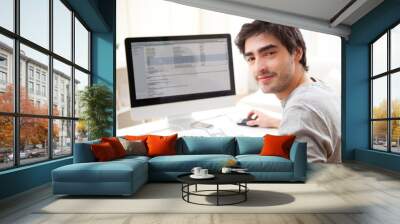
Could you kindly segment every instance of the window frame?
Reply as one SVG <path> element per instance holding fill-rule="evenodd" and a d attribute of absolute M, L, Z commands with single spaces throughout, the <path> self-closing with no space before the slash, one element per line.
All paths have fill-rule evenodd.
<path fill-rule="evenodd" d="M 70 24 L 71 22 L 71 58 L 68 59 L 54 52 L 53 25 L 54 18 L 53 17 L 53 0 L 48 0 L 49 6 L 49 45 L 48 49 L 27 39 L 20 35 L 20 0 L 13 0 L 14 19 L 14 30 L 12 31 L 0 26 L 0 34 L 13 40 L 12 71 L 14 82 L 14 100 L 14 108 L 13 112 L 0 112 L 0 116 L 11 116 L 13 120 L 13 149 L 14 157 L 13 166 L 10 167 L 0 168 L 0 172 L 21 167 L 45 162 L 50 160 L 63 158 L 73 156 L 75 139 L 75 128 L 76 122 L 80 118 L 75 116 L 75 108 L 73 107 L 70 115 L 62 116 L 53 115 L 53 70 L 53 59 L 57 60 L 71 67 L 71 80 L 72 106 L 75 103 L 75 90 L 74 86 L 75 78 L 75 69 L 87 74 L 89 78 L 88 86 L 92 86 L 91 52 L 92 46 L 91 42 L 92 32 L 83 20 L 72 8 L 65 0 L 59 0 L 71 13 Z M 48 111 L 46 115 L 20 113 L 20 63 L 21 65 L 20 48 L 20 44 L 22 44 L 48 56 L 49 61 L 48 66 L 47 82 L 45 86 L 45 94 L 48 98 Z M 20 118 L 43 118 L 47 119 L 48 125 L 47 147 L 48 155 L 40 161 L 31 163 L 21 164 L 20 151 Z M 65 120 L 71 122 L 71 154 L 60 156 L 53 156 L 54 148 L 52 143 L 53 141 L 53 122 L 57 120 Z M 75 18 L 79 21 L 88 32 L 88 62 L 89 60 L 88 70 L 75 63 Z M 32 81 L 34 86 L 34 92 L 36 92 L 35 85 L 39 83 L 43 86 L 41 77 L 43 70 L 39 70 L 39 81 L 36 76 L 37 68 L 33 67 L 33 78 L 32 80 L 29 72 L 31 67 L 27 62 L 26 82 Z M 43 97 L 40 90 L 39 97 Z"/>
<path fill-rule="evenodd" d="M 392 50 L 391 45 L 391 30 L 396 27 L 400 25 L 400 21 L 393 24 L 382 33 L 380 34 L 368 44 L 369 50 L 369 107 L 369 150 L 384 152 L 394 154 L 400 154 L 400 152 L 396 152 L 392 151 L 392 125 L 391 125 L 393 121 L 400 121 L 400 117 L 392 117 L 392 104 L 391 93 L 392 89 L 391 82 L 392 76 L 399 72 L 400 72 L 400 67 L 395 68 L 391 70 L 391 60 L 392 62 L 391 53 Z M 377 79 L 382 77 L 386 77 L 387 96 L 387 102 L 386 109 L 387 111 L 386 118 L 373 118 L 373 81 Z M 373 44 L 377 42 L 385 33 L 387 36 L 387 58 L 386 71 L 382 73 L 374 75 L 373 72 Z M 386 121 L 387 130 L 386 131 L 387 138 L 386 139 L 386 150 L 381 150 L 374 148 L 373 123 L 376 121 Z"/>

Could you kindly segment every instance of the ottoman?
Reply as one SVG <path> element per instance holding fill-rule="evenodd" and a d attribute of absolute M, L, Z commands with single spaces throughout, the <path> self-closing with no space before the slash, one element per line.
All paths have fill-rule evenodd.
<path fill-rule="evenodd" d="M 126 158 L 126 159 L 104 162 L 75 163 L 58 168 L 52 171 L 53 187 L 53 193 L 56 194 L 81 195 L 131 195 L 137 191 L 141 186 L 147 182 L 148 178 L 148 162 L 144 159 L 138 159 Z"/>

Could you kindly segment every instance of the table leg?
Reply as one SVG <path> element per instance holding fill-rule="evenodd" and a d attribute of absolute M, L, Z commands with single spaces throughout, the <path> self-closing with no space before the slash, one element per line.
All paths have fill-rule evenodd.
<path fill-rule="evenodd" d="M 195 184 L 195 192 L 197 192 L 198 191 L 197 186 L 197 184 Z"/>
<path fill-rule="evenodd" d="M 247 191 L 248 193 L 247 185 L 247 181 L 245 184 L 245 201 L 247 201 Z"/>
<path fill-rule="evenodd" d="M 219 206 L 219 184 L 217 184 L 217 206 Z"/>

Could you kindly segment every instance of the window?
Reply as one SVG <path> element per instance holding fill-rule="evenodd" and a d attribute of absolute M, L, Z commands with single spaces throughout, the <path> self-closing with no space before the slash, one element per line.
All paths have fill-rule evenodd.
<path fill-rule="evenodd" d="M 71 55 L 72 41 L 71 43 L 72 35 L 72 25 L 71 21 L 72 17 L 72 12 L 59 0 L 53 0 L 53 23 L 54 49 L 53 49 L 55 53 L 71 61 Z"/>
<path fill-rule="evenodd" d="M 89 33 L 87 30 L 77 18 L 75 18 L 75 60 L 76 64 L 77 64 L 86 69 L 89 69 Z"/>
<path fill-rule="evenodd" d="M 31 66 L 29 66 L 29 72 L 28 70 L 29 78 L 29 79 L 33 80 L 34 78 L 34 74 L 33 67 Z"/>
<path fill-rule="evenodd" d="M 14 0 L 1 0 L 0 3 L 0 26 L 11 31 L 15 30 L 14 29 L 13 16 L 14 18 Z"/>
<path fill-rule="evenodd" d="M 371 116 L 371 149 L 395 153 L 400 153 L 400 89 L 397 87 L 400 86 L 400 25 L 398 25 L 388 30 L 370 45 L 371 59 Z"/>
<path fill-rule="evenodd" d="M 4 71 L 0 71 L 0 84 L 5 85 L 7 84 L 7 75 Z"/>
<path fill-rule="evenodd" d="M 75 138 L 77 130 L 86 130 L 81 128 L 75 128 L 80 116 L 74 115 L 75 91 L 73 87 L 76 82 L 88 85 L 91 73 L 90 69 L 90 33 L 86 26 L 75 14 L 66 1 L 58 0 L 0 0 L 0 26 L 5 29 L 0 29 L 0 83 L 6 83 L 7 87 L 0 87 L 0 170 L 9 169 L 25 165 L 72 155 Z M 14 79 L 15 75 L 19 81 L 19 88 L 14 88 Z M 14 2 L 19 3 L 19 7 L 14 8 Z M 79 136 L 86 137 L 85 132 L 81 132 Z M 82 78 L 80 74 L 85 74 L 86 82 Z M 17 64 L 13 58 L 20 58 Z M 18 112 L 14 111 L 14 107 L 19 108 Z M 14 68 L 19 63 L 19 69 Z M 16 75 L 13 70 L 19 71 Z M 14 90 L 20 91 L 17 95 Z M 77 72 L 79 77 L 74 77 Z M 14 128 L 19 131 L 14 133 Z M 20 22 L 14 24 L 14 20 Z M 15 9 L 20 11 L 14 13 Z M 14 46 L 15 42 L 19 46 Z M 77 55 L 73 59 L 72 55 Z"/>
<path fill-rule="evenodd" d="M 85 87 L 89 85 L 89 75 L 78 70 L 76 70 L 75 73 L 75 113 L 75 117 L 79 117 L 81 112 L 81 109 L 79 105 L 80 101 L 80 94 L 85 88 Z"/>
<path fill-rule="evenodd" d="M 69 66 L 55 59 L 54 58 L 53 63 L 54 67 L 53 72 L 54 81 L 53 86 L 54 93 L 53 98 L 53 104 L 57 104 L 59 103 L 58 98 L 60 92 L 60 99 L 63 104 L 64 102 L 64 96 L 71 96 L 72 94 L 71 90 L 64 87 L 65 83 L 70 83 L 71 86 L 72 82 L 72 70 L 71 66 Z M 72 108 L 68 107 L 65 112 L 67 113 L 61 115 L 64 116 L 72 117 Z M 60 112 L 58 108 L 54 110 L 53 109 L 53 114 L 59 114 Z M 70 98 L 71 102 L 68 103 L 72 105 L 72 98 Z"/>
<path fill-rule="evenodd" d="M 2 54 L 0 54 L 0 67 L 5 68 L 7 68 L 7 56 Z"/>
<path fill-rule="evenodd" d="M 42 84 L 42 96 L 46 97 L 46 86 L 43 86 Z"/>
<path fill-rule="evenodd" d="M 40 70 L 36 69 L 36 80 L 39 81 L 40 81 Z"/>
<path fill-rule="evenodd" d="M 40 84 L 36 84 L 36 95 L 40 95 Z"/>
<path fill-rule="evenodd" d="M 56 119 L 58 120 L 53 120 L 53 140 L 52 138 L 54 148 L 53 153 L 53 157 L 60 157 L 66 155 L 70 155 L 72 152 L 72 124 L 71 120 L 62 120 Z"/>
<path fill-rule="evenodd" d="M 6 91 L 7 79 L 7 56 L 3 54 L 0 54 L 0 90 L 1 92 L 5 92 Z"/>
<path fill-rule="evenodd" d="M 28 84 L 28 90 L 29 94 L 33 94 L 34 92 L 34 83 L 31 81 L 29 81 Z"/>
<path fill-rule="evenodd" d="M 0 170 L 3 169 L 10 168 L 14 166 L 14 149 L 13 151 L 14 145 L 14 134 L 13 129 L 14 131 L 13 117 L 11 116 L 6 116 L 0 115 L 0 125 L 1 123 L 0 134 L 1 138 L 0 139 Z"/>
<path fill-rule="evenodd" d="M 5 36 L 0 33 L 0 92 L 0 112 L 5 112 L 12 113 L 14 110 L 14 75 L 11 63 L 12 61 L 14 48 L 14 44 L 12 39 Z M 3 12 L 1 7 L 4 1 L 0 1 L 0 14 Z M 0 22 L 1 20 L 3 15 L 0 15 Z M 0 134 L 0 139 L 2 137 Z M 8 134 L 11 135 L 11 133 Z M 1 159 L 0 162 L 1 165 Z"/>
<path fill-rule="evenodd" d="M 20 31 L 22 36 L 43 47 L 47 49 L 49 48 L 49 13 L 44 13 L 49 11 L 49 0 L 34 0 L 36 1 L 28 0 L 20 0 Z"/>

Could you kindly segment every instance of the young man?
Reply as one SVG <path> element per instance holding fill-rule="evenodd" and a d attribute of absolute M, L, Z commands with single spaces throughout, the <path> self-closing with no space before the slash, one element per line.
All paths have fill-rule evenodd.
<path fill-rule="evenodd" d="M 249 126 L 256 125 L 263 127 L 278 128 L 281 135 L 290 134 L 295 135 L 297 141 L 307 142 L 308 162 L 327 162 L 336 163 L 341 162 L 341 152 L 340 107 L 337 96 L 326 86 L 321 82 L 307 75 L 306 47 L 299 29 L 261 21 L 255 21 L 243 25 L 237 37 L 235 42 L 248 64 L 251 72 L 264 93 L 273 93 L 279 98 L 283 107 L 282 120 L 276 119 L 257 111 L 251 111 L 248 116 L 256 119 L 247 122 Z"/>

